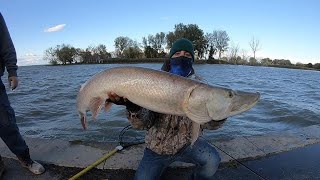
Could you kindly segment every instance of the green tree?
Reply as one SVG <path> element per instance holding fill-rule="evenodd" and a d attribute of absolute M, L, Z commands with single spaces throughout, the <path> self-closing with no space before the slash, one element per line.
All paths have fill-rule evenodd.
<path fill-rule="evenodd" d="M 219 55 L 219 59 L 221 59 L 221 57 L 222 53 L 228 50 L 229 43 L 230 39 L 226 31 L 220 30 L 215 30 L 211 33 L 208 33 L 207 36 L 208 36 L 210 40 L 209 44 L 212 44 L 213 47 L 217 49 Z"/>
<path fill-rule="evenodd" d="M 144 49 L 144 53 L 147 59 L 148 58 L 157 58 L 158 57 L 158 53 L 155 49 L 150 46 L 146 46 Z"/>
<path fill-rule="evenodd" d="M 130 48 L 126 48 L 123 52 L 124 59 L 125 58 L 142 58 L 143 54 L 140 48 L 138 47 L 128 47 Z"/>
<path fill-rule="evenodd" d="M 253 57 L 250 57 L 249 62 L 250 65 L 257 65 L 258 64 L 257 60 Z"/>
<path fill-rule="evenodd" d="M 96 63 L 93 55 L 94 47 L 92 46 L 90 46 L 85 49 L 86 50 L 80 49 L 78 50 L 78 54 L 80 57 L 82 63 Z"/>
<path fill-rule="evenodd" d="M 296 66 L 300 67 L 304 67 L 304 64 L 300 62 L 298 62 L 297 61 Z"/>
<path fill-rule="evenodd" d="M 250 46 L 254 56 L 252 57 L 255 58 L 256 58 L 256 52 L 260 50 L 261 48 L 260 41 L 254 37 L 252 37 L 251 41 L 249 43 Z"/>
<path fill-rule="evenodd" d="M 226 61 L 227 63 L 228 59 L 227 57 L 220 57 L 222 58 L 218 60 L 221 60 Z"/>
<path fill-rule="evenodd" d="M 202 31 L 198 26 L 199 25 L 193 24 L 188 24 L 186 28 L 186 38 L 187 38 L 193 42 L 194 48 L 197 54 L 199 59 L 201 59 L 204 57 L 204 53 L 206 52 L 208 47 L 208 43 L 204 35 L 203 29 Z"/>
<path fill-rule="evenodd" d="M 267 66 L 272 64 L 272 60 L 269 58 L 263 58 L 262 60 L 261 58 L 261 63 L 263 66 Z"/>
<path fill-rule="evenodd" d="M 236 45 L 233 44 L 230 49 L 230 53 L 229 55 L 230 59 L 229 57 L 229 62 L 236 65 L 237 64 L 239 63 L 237 62 L 238 58 L 239 46 L 238 44 Z M 241 60 L 241 57 L 240 58 Z"/>
<path fill-rule="evenodd" d="M 144 49 L 144 53 L 147 58 L 153 58 L 162 57 L 164 52 L 164 46 L 166 42 L 165 36 L 166 38 L 166 36 L 164 32 L 159 32 L 161 33 L 157 33 L 154 37 L 153 35 L 149 35 L 148 38 L 144 37 L 143 36 L 142 43 Z"/>
<path fill-rule="evenodd" d="M 314 68 L 313 67 L 312 63 L 308 63 L 307 65 L 306 63 L 306 67 L 310 68 Z"/>
<path fill-rule="evenodd" d="M 208 43 L 208 54 L 209 52 L 208 57 L 208 59 L 214 59 L 214 57 L 213 57 L 216 53 L 217 52 L 217 48 L 215 46 L 213 35 L 212 33 L 207 33 L 205 37 Z"/>
<path fill-rule="evenodd" d="M 132 39 L 129 45 L 128 43 L 128 47 L 126 47 L 123 51 L 122 57 L 125 58 L 141 58 L 143 57 L 143 53 L 141 49 L 140 50 L 139 45 L 136 41 L 132 41 Z"/>
<path fill-rule="evenodd" d="M 74 60 L 77 54 L 77 50 L 73 47 L 71 45 L 61 44 L 63 45 L 58 45 L 54 48 L 50 48 L 45 51 L 45 59 L 49 60 L 51 64 L 58 64 L 58 62 L 60 62 L 64 65 L 68 63 L 71 64 Z"/>
<path fill-rule="evenodd" d="M 276 65 L 287 66 L 291 66 L 292 65 L 290 61 L 290 60 L 279 59 L 275 59 L 271 62 Z"/>
<path fill-rule="evenodd" d="M 162 50 L 163 52 L 163 46 L 165 45 L 166 41 L 165 37 L 166 37 L 165 33 L 163 32 L 159 32 L 161 33 L 157 33 L 155 36 L 151 35 L 148 36 L 148 41 L 151 47 L 157 50 L 157 51 L 159 54 Z"/>
<path fill-rule="evenodd" d="M 313 67 L 316 69 L 320 69 L 320 63 L 316 63 L 316 65 L 315 63 Z"/>
<path fill-rule="evenodd" d="M 176 38 L 176 36 L 174 32 L 170 32 L 166 35 L 167 49 L 170 49 L 171 48 L 173 43 L 175 42 L 173 41 L 175 41 L 179 38 Z"/>
<path fill-rule="evenodd" d="M 207 46 L 208 47 L 206 38 L 204 36 L 204 32 L 195 24 L 191 24 L 185 25 L 182 23 L 180 23 L 175 25 L 174 32 L 170 32 L 166 35 L 167 47 L 167 48 L 171 48 L 174 41 L 175 41 L 180 38 L 186 38 L 190 40 L 193 44 L 195 50 L 199 58 L 202 58 L 204 54 L 207 50 Z"/>
<path fill-rule="evenodd" d="M 57 56 L 60 62 L 61 60 L 62 64 L 67 64 L 67 61 L 70 65 L 74 60 L 74 57 L 76 54 L 77 53 L 75 48 L 70 45 L 62 44 L 60 47 L 59 44 L 56 50 Z"/>
<path fill-rule="evenodd" d="M 144 54 L 146 58 L 154 58 L 157 56 L 157 52 L 154 48 L 153 49 L 149 43 L 148 39 L 145 37 L 142 38 L 142 43 L 144 50 Z"/>
<path fill-rule="evenodd" d="M 49 63 L 53 65 L 57 65 L 58 63 L 58 59 L 57 57 L 55 48 L 51 47 L 47 49 L 46 48 L 44 55 L 44 59 L 48 61 L 49 61 Z"/>
<path fill-rule="evenodd" d="M 105 45 L 101 44 L 99 45 L 96 47 L 95 46 L 94 52 L 96 56 L 97 56 L 99 61 L 101 61 L 105 60 L 109 58 L 111 58 L 111 54 L 107 52 L 107 49 Z"/>
<path fill-rule="evenodd" d="M 247 64 L 247 60 L 246 59 L 242 59 L 242 58 L 243 57 L 239 56 L 235 59 L 237 60 L 237 64 L 242 65 L 246 65 Z"/>
<path fill-rule="evenodd" d="M 119 57 L 122 57 L 123 51 L 127 48 L 131 46 L 132 46 L 133 40 L 132 41 L 129 37 L 125 37 L 122 36 L 118 37 L 117 37 L 114 42 L 115 43 L 114 47 L 115 46 L 117 54 L 115 54 Z"/>

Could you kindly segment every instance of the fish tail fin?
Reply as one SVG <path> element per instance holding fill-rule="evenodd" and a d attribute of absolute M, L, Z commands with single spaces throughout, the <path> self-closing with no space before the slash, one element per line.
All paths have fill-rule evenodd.
<path fill-rule="evenodd" d="M 83 129 L 86 130 L 87 129 L 86 116 L 85 114 L 81 113 L 80 114 L 80 119 Z"/>
<path fill-rule="evenodd" d="M 104 103 L 102 99 L 103 98 L 97 97 L 95 98 L 93 98 L 90 102 L 89 108 L 92 114 L 93 121 L 94 120 L 95 120 L 102 108 L 103 103 Z"/>
<path fill-rule="evenodd" d="M 193 146 L 193 145 L 198 138 L 200 134 L 200 124 L 195 122 L 193 122 L 192 125 L 192 131 L 191 142 L 191 146 Z"/>

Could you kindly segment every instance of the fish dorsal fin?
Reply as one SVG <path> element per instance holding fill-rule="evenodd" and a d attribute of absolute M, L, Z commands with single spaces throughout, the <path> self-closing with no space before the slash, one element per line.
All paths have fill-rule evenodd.
<path fill-rule="evenodd" d="M 102 98 L 98 97 L 94 97 L 96 98 L 91 99 L 89 108 L 92 114 L 92 118 L 95 120 L 97 116 L 101 110 L 102 106 L 104 102 L 103 102 Z"/>

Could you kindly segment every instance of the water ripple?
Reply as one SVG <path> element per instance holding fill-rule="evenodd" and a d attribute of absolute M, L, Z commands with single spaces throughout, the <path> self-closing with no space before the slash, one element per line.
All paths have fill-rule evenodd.
<path fill-rule="evenodd" d="M 14 107 L 21 132 L 25 135 L 33 137 L 38 137 L 51 139 L 56 138 L 68 140 L 97 141 L 103 142 L 110 141 L 117 141 L 119 134 L 123 127 L 129 124 L 126 118 L 126 112 L 124 108 L 119 106 L 113 106 L 108 113 L 104 112 L 100 113 L 96 121 L 89 120 L 89 129 L 83 132 L 75 106 L 76 102 L 76 96 L 81 84 L 83 83 L 93 75 L 105 69 L 118 66 L 127 66 L 126 64 L 116 65 L 105 65 L 87 65 L 61 66 L 28 66 L 19 68 L 20 81 L 19 88 L 14 91 L 8 90 L 8 94 L 12 105 Z M 205 136 L 215 139 L 228 138 L 232 138 L 238 136 L 247 136 L 265 134 L 296 128 L 307 126 L 319 123 L 320 105 L 320 86 L 318 82 L 320 72 L 266 67 L 237 66 L 223 65 L 205 65 L 195 65 L 196 72 L 206 80 L 209 84 L 227 87 L 238 90 L 249 91 L 253 92 L 258 91 L 261 93 L 261 100 L 254 108 L 242 114 L 229 118 L 221 129 L 215 131 L 205 130 Z M 127 140 L 132 140 L 144 137 L 145 131 L 129 130 L 126 135 Z M 135 64 L 130 66 L 148 67 L 154 69 L 160 69 L 161 64 Z"/>

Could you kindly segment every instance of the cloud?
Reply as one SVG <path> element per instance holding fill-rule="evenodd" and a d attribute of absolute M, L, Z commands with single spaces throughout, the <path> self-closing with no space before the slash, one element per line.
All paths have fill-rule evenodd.
<path fill-rule="evenodd" d="M 43 61 L 43 57 L 42 55 L 38 55 L 31 53 L 26 53 L 26 54 L 20 57 L 18 57 L 18 65 L 20 66 L 37 65 L 47 64 L 49 63 L 44 60 Z"/>
<path fill-rule="evenodd" d="M 159 19 L 165 21 L 170 19 L 170 17 L 166 17 L 168 16 L 164 17 L 162 17 Z"/>
<path fill-rule="evenodd" d="M 32 53 L 26 53 L 25 56 L 28 57 L 35 57 L 38 56 Z"/>
<path fill-rule="evenodd" d="M 65 24 L 60 24 L 53 27 L 51 27 L 49 28 L 44 30 L 44 32 L 56 32 L 61 30 L 67 25 Z"/>

